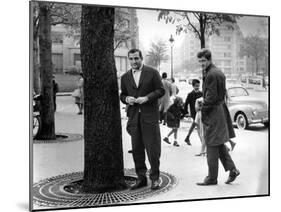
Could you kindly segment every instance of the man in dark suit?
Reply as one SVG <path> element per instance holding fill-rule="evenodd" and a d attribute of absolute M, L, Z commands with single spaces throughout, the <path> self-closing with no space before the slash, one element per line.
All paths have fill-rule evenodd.
<path fill-rule="evenodd" d="M 197 55 L 200 64 L 203 70 L 203 96 L 202 117 L 204 138 L 206 143 L 207 151 L 208 175 L 203 182 L 196 184 L 203 186 L 217 184 L 218 170 L 218 160 L 220 159 L 225 171 L 230 171 L 229 176 L 226 182 L 227 184 L 233 182 L 240 173 L 236 167 L 225 145 L 227 141 L 235 136 L 229 112 L 225 102 L 226 93 L 225 82 L 225 75 L 212 63 L 211 52 L 206 49 L 202 49 Z"/>
<path fill-rule="evenodd" d="M 146 176 L 147 168 L 145 162 L 145 149 L 146 151 L 151 168 L 150 173 L 151 185 L 151 189 L 158 189 L 160 186 L 159 173 L 161 146 L 161 140 L 159 124 L 159 114 L 158 99 L 164 95 L 165 91 L 158 71 L 143 64 L 143 59 L 141 51 L 137 49 L 133 49 L 128 52 L 129 61 L 132 68 L 121 77 L 121 91 L 120 98 L 123 103 L 129 105 L 127 111 L 128 118 L 127 127 L 127 132 L 131 135 L 132 145 L 132 150 L 136 173 L 138 177 L 136 182 L 131 189 L 135 189 L 147 186 L 147 180 Z"/>

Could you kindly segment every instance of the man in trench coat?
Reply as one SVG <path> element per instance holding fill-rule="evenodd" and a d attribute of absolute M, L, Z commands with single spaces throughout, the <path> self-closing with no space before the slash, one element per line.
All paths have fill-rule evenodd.
<path fill-rule="evenodd" d="M 211 52 L 206 49 L 202 49 L 197 55 L 200 64 L 203 70 L 203 96 L 202 117 L 204 137 L 207 148 L 207 153 L 208 175 L 203 182 L 197 183 L 197 185 L 205 186 L 206 185 L 213 185 L 217 184 L 218 170 L 218 160 L 220 159 L 225 171 L 230 171 L 229 176 L 226 182 L 228 184 L 234 181 L 240 173 L 236 167 L 225 145 L 227 141 L 235 136 L 229 112 L 225 102 L 226 93 L 225 82 L 225 76 L 221 70 L 220 70 L 212 63 Z"/>
<path fill-rule="evenodd" d="M 120 98 L 123 103 L 129 105 L 127 111 L 128 120 L 127 125 L 127 132 L 131 135 L 133 159 L 134 159 L 136 173 L 138 177 L 136 182 L 131 189 L 137 189 L 148 185 L 146 176 L 147 168 L 145 162 L 145 151 L 146 151 L 151 168 L 150 173 L 151 185 L 151 189 L 158 189 L 160 186 L 159 173 L 161 146 L 161 140 L 159 124 L 159 114 L 158 99 L 164 95 L 165 91 L 158 71 L 150 67 L 142 64 L 143 59 L 141 51 L 137 49 L 133 49 L 128 52 L 129 61 L 132 68 L 121 77 L 121 91 Z"/>

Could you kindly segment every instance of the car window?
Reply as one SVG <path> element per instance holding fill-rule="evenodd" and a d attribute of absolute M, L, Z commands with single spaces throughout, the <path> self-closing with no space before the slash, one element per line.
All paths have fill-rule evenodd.
<path fill-rule="evenodd" d="M 248 93 L 246 89 L 237 87 L 235 88 L 229 88 L 228 91 L 228 96 L 231 97 L 246 96 L 248 96 Z"/>

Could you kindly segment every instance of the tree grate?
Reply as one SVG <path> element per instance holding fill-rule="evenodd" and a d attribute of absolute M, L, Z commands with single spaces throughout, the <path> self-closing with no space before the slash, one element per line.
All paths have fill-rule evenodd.
<path fill-rule="evenodd" d="M 78 141 L 83 139 L 83 136 L 80 134 L 64 133 L 56 133 L 56 139 L 52 140 L 40 140 L 34 139 L 33 142 L 34 144 L 47 143 L 60 143 L 69 142 Z"/>
<path fill-rule="evenodd" d="M 83 178 L 83 172 L 77 172 L 73 173 L 67 174 L 53 177 L 43 180 L 33 185 L 33 198 L 34 206 L 44 207 L 51 208 L 56 207 L 54 208 L 60 207 L 64 208 L 71 207 L 79 207 L 98 206 L 113 205 L 124 204 L 151 197 L 155 195 L 161 194 L 168 191 L 174 187 L 177 183 L 177 179 L 169 173 L 164 172 L 160 172 L 160 188 L 156 190 L 151 190 L 150 185 L 150 179 L 148 186 L 135 190 L 126 189 L 121 191 L 100 193 L 93 194 L 85 193 L 79 193 L 67 192 L 64 188 L 68 185 L 74 182 L 81 181 Z M 136 177 L 134 169 L 125 169 L 125 178 L 127 184 L 132 185 L 135 181 Z"/>

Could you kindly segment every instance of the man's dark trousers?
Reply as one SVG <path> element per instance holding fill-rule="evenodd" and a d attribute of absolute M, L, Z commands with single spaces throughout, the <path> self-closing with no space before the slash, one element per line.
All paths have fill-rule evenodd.
<path fill-rule="evenodd" d="M 161 155 L 161 140 L 158 138 L 160 135 L 159 123 L 150 123 L 145 120 L 143 116 L 139 112 L 137 119 L 137 126 L 130 126 L 130 131 L 132 142 L 133 158 L 135 163 L 136 173 L 141 180 L 146 177 L 147 168 L 145 162 L 145 149 L 151 166 L 150 175 L 150 180 L 157 180 L 159 177 L 160 153 Z"/>
<path fill-rule="evenodd" d="M 220 158 L 220 160 L 225 170 L 226 171 L 231 170 L 235 168 L 235 165 L 224 143 L 220 145 L 216 146 L 207 146 L 207 154 L 208 172 L 208 178 L 211 180 L 217 180 L 218 174 L 218 170 L 219 166 L 218 162 Z"/>

